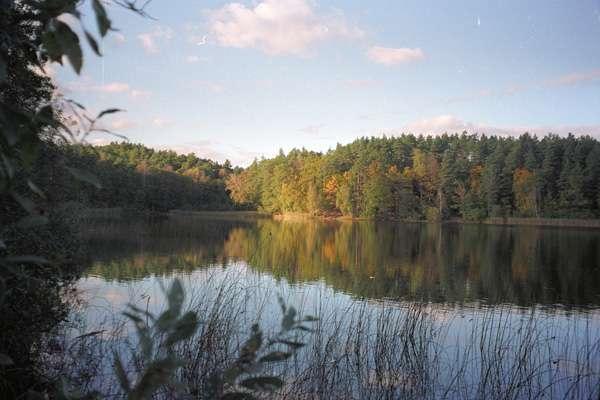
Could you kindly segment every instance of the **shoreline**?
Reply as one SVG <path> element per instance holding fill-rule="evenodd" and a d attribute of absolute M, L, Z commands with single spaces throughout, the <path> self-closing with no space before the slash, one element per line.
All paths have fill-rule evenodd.
<path fill-rule="evenodd" d="M 202 218 L 231 219 L 245 219 L 270 218 L 279 221 L 293 221 L 312 220 L 349 222 L 372 221 L 441 224 L 473 224 L 507 226 L 525 226 L 577 228 L 600 229 L 600 219 L 541 218 L 502 217 L 488 218 L 477 221 L 473 221 L 457 218 L 446 220 L 433 221 L 421 220 L 399 220 L 329 215 L 313 215 L 306 213 L 269 213 L 257 211 L 238 211 L 234 210 L 224 211 L 202 211 L 172 210 L 161 215 L 167 217 L 190 216 Z M 83 212 L 86 218 L 94 219 L 99 218 L 118 219 L 123 218 L 127 211 L 117 208 L 111 209 L 88 209 Z"/>
<path fill-rule="evenodd" d="M 284 213 L 282 214 L 273 214 L 273 219 L 283 221 L 287 221 L 311 219 L 316 219 L 324 221 L 378 221 L 393 222 L 416 223 L 445 224 L 472 224 L 510 226 L 527 226 L 585 228 L 600 229 L 600 219 L 579 219 L 557 218 L 549 218 L 495 217 L 471 221 L 457 218 L 446 220 L 431 221 L 423 220 L 404 220 L 382 219 L 363 217 L 337 216 L 323 216 L 300 213 Z"/>

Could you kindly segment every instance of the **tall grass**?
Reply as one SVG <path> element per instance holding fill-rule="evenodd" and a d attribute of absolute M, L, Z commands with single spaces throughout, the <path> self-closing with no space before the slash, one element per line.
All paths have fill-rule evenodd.
<path fill-rule="evenodd" d="M 283 377 L 285 385 L 270 397 L 281 399 L 552 399 L 598 399 L 600 395 L 600 333 L 597 313 L 573 312 L 566 309 L 517 308 L 510 305 L 487 307 L 478 305 L 455 307 L 429 303 L 361 300 L 345 301 L 327 295 L 298 298 L 288 293 L 288 301 L 299 303 L 300 313 L 319 315 L 313 332 L 298 334 L 298 340 L 308 343 L 291 358 L 271 366 L 266 372 Z M 198 330 L 192 338 L 177 345 L 175 351 L 185 362 L 175 378 L 182 384 L 162 389 L 158 398 L 181 398 L 183 386 L 186 398 L 204 399 L 214 373 L 228 369 L 236 359 L 253 323 L 260 322 L 268 338 L 279 329 L 279 316 L 274 301 L 276 294 L 255 282 L 235 278 L 231 274 L 225 279 L 212 277 L 208 272 L 201 290 L 189 291 L 190 299 L 186 307 L 197 312 L 200 322 Z M 60 370 L 81 386 L 98 390 L 107 398 L 117 398 L 121 395 L 108 367 L 114 350 L 122 354 L 139 346 L 124 320 L 103 320 L 95 326 L 79 327 L 82 332 L 66 334 L 60 364 L 66 366 Z M 124 360 L 127 369 L 138 372 L 142 367 L 136 357 Z M 84 336 L 80 334 L 91 331 L 100 333 Z"/>

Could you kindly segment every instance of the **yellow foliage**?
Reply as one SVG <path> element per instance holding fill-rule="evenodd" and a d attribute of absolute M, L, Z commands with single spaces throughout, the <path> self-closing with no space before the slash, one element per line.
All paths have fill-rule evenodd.
<path fill-rule="evenodd" d="M 517 168 L 513 175 L 513 190 L 515 198 L 515 204 L 517 208 L 522 216 L 534 216 L 536 211 L 535 174 L 527 169 L 525 168 Z"/>

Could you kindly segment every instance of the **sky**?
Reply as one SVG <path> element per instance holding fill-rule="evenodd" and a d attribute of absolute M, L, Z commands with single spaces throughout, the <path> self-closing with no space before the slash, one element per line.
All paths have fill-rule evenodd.
<path fill-rule="evenodd" d="M 153 0 L 145 9 L 152 18 L 144 18 L 115 6 L 107 7 L 116 30 L 101 41 L 103 57 L 97 57 L 87 50 L 81 77 L 74 74 L 70 68 L 50 68 L 62 94 L 84 104 L 90 112 L 113 106 L 127 111 L 109 116 L 103 126 L 153 148 L 167 148 L 244 166 L 256 158 L 298 148 L 323 151 L 363 136 L 398 135 L 402 133 L 435 134 L 460 132 L 515 135 L 528 131 L 542 136 L 546 132 L 588 134 L 600 138 L 600 0 L 477 0 L 447 1 L 281 0 L 227 1 Z M 90 136 L 91 143 L 110 142 L 113 138 L 106 134 Z M 95 26 L 89 10 L 83 23 L 92 31 Z"/>

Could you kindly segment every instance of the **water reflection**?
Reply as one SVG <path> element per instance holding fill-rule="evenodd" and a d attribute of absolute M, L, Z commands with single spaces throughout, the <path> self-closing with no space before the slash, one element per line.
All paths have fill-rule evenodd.
<path fill-rule="evenodd" d="M 596 306 L 600 304 L 600 234 L 593 230 L 467 225 L 451 224 L 441 225 L 376 223 L 371 222 L 275 221 L 271 220 L 239 221 L 184 217 L 174 217 L 163 221 L 112 222 L 92 226 L 86 234 L 92 250 L 92 265 L 88 274 L 108 280 L 124 281 L 141 279 L 151 275 L 166 275 L 177 271 L 190 272 L 205 266 L 227 266 L 234 262 L 244 262 L 253 269 L 293 283 L 303 283 L 321 281 L 335 289 L 362 298 L 414 299 L 448 303 L 481 302 L 492 303 L 511 303 L 525 306 L 534 303 L 549 305 Z"/>

